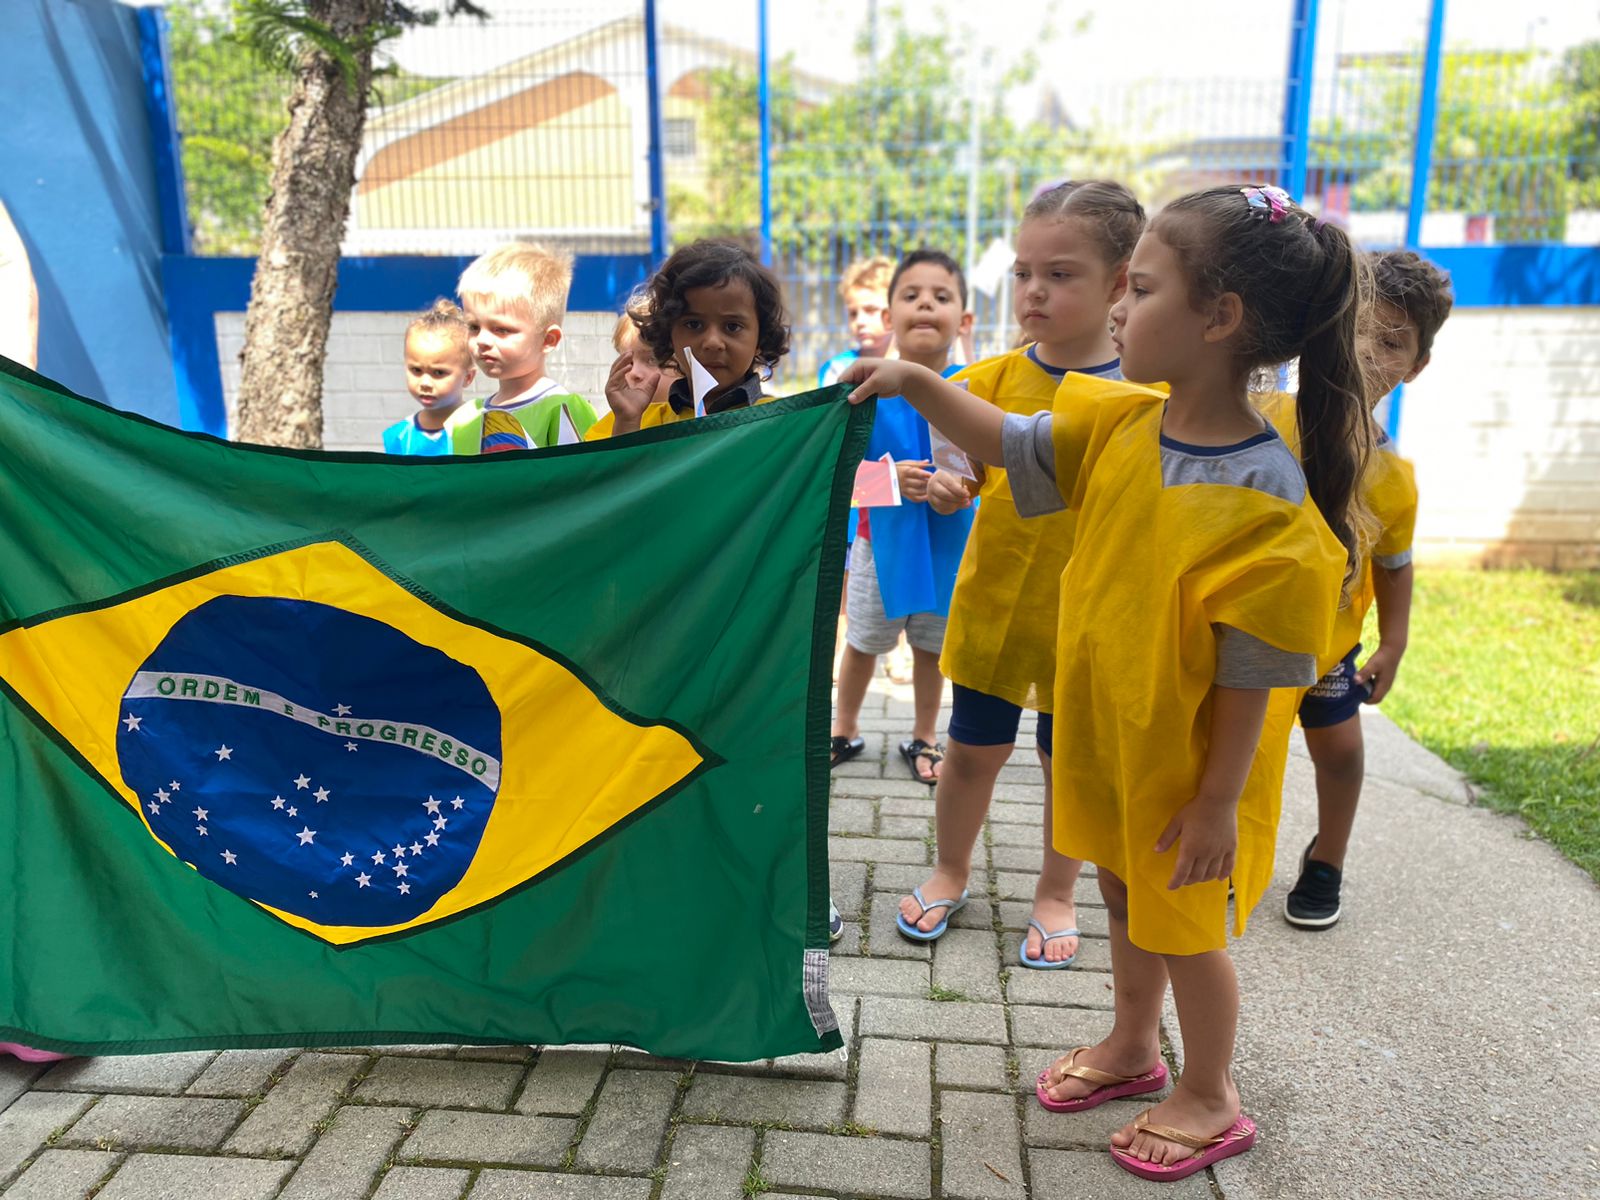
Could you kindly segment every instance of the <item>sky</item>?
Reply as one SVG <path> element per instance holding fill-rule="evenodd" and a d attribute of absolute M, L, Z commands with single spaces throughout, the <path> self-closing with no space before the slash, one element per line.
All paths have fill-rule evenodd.
<path fill-rule="evenodd" d="M 1040 50 L 1045 73 L 1066 96 L 1077 81 L 1096 84 L 1154 78 L 1281 78 L 1289 36 L 1290 0 L 1260 0 L 1225 6 L 1206 0 L 990 0 L 980 4 L 913 3 L 903 7 L 1006 62 L 1030 46 Z M 479 29 L 467 22 L 407 35 L 396 50 L 400 65 L 423 74 L 461 74 L 492 67 L 611 19 L 640 12 L 637 0 L 480 0 L 497 18 L 492 27 Z M 1559 49 L 1600 34 L 1600 3 L 1595 0 L 1447 0 L 1446 43 L 1451 46 Z M 868 0 L 770 0 L 770 46 L 775 57 L 792 52 L 799 64 L 819 74 L 849 78 L 858 73 L 852 46 L 875 6 Z M 1397 51 L 1420 45 L 1426 33 L 1429 0 L 1322 0 L 1318 66 L 1340 53 Z M 756 37 L 756 0 L 658 0 L 662 20 L 753 49 Z M 883 62 L 879 68 L 891 75 L 900 65 Z"/>

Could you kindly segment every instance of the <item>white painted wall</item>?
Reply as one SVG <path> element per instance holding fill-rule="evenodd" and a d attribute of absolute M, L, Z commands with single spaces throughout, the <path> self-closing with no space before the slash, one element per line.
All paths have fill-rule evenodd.
<path fill-rule="evenodd" d="M 1532 563 L 1553 568 L 1600 564 L 1600 308 L 1457 309 L 1436 338 L 1431 365 L 1404 391 L 1400 451 L 1415 462 L 1420 496 L 1417 547 L 1419 561 L 1461 560 Z"/>
<path fill-rule="evenodd" d="M 329 450 L 382 450 L 382 429 L 415 411 L 415 404 L 406 389 L 403 362 L 405 328 L 415 313 L 335 313 L 324 370 L 324 445 Z M 549 359 L 548 374 L 590 402 L 600 414 L 605 412 L 604 382 L 614 355 L 610 340 L 617 316 L 607 312 L 573 312 L 563 320 L 563 343 Z M 230 433 L 238 388 L 244 335 L 244 313 L 226 311 L 215 316 Z M 480 375 L 468 390 L 469 397 L 489 396 L 494 385 Z"/>

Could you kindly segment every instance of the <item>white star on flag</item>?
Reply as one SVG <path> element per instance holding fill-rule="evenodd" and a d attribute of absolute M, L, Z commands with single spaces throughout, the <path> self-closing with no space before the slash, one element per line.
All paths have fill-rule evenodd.
<path fill-rule="evenodd" d="M 231 850 L 224 850 L 221 855 L 227 865 L 235 865 L 237 857 Z"/>
<path fill-rule="evenodd" d="M 400 894 L 405 895 L 409 893 L 410 889 L 409 883 L 403 881 L 397 886 Z"/>
<path fill-rule="evenodd" d="M 420 855 L 424 849 L 420 843 L 414 842 L 410 847 L 410 851 L 413 856 Z"/>
<path fill-rule="evenodd" d="M 170 794 L 167 790 L 158 788 L 154 794 L 157 800 L 162 803 L 167 802 L 170 798 Z"/>
<path fill-rule="evenodd" d="M 393 868 L 394 873 L 398 876 L 406 876 L 408 873 L 407 865 L 403 862 L 395 864 Z"/>
<path fill-rule="evenodd" d="M 392 848 L 391 853 L 398 859 L 403 858 L 406 852 L 406 848 L 401 844 L 397 844 Z"/>
<path fill-rule="evenodd" d="M 272 809 L 279 810 L 283 809 L 286 803 L 285 799 L 280 795 L 275 797 L 271 803 Z"/>
<path fill-rule="evenodd" d="M 328 800 L 330 794 L 327 788 L 318 788 L 313 794 L 319 804 Z"/>
<path fill-rule="evenodd" d="M 349 715 L 352 711 L 351 706 L 343 704 L 336 704 L 335 709 L 336 715 L 341 716 Z"/>
<path fill-rule="evenodd" d="M 352 752 L 356 751 L 358 748 L 357 744 L 353 742 L 345 742 L 345 750 Z"/>
<path fill-rule="evenodd" d="M 318 892 L 314 891 L 310 891 L 308 894 L 309 898 L 314 899 L 318 899 L 319 897 Z"/>
<path fill-rule="evenodd" d="M 353 855 L 349 852 L 347 852 L 341 856 L 341 865 L 348 867 L 348 866 L 353 865 Z"/>
<path fill-rule="evenodd" d="M 463 808 L 464 804 L 463 798 L 458 795 L 452 800 L 452 808 L 455 810 L 459 810 Z"/>
<path fill-rule="evenodd" d="M 439 839 L 439 834 L 436 832 L 430 832 L 425 837 L 426 844 L 430 847 L 437 846 Z"/>
<path fill-rule="evenodd" d="M 160 804 L 153 800 L 148 805 L 150 812 L 154 815 L 160 815 Z"/>
<path fill-rule="evenodd" d="M 231 759 L 232 749 L 224 744 L 213 752 L 220 761 Z"/>
<path fill-rule="evenodd" d="M 383 864 L 385 861 L 385 854 L 381 851 L 377 851 L 371 857 L 371 859 L 374 864 Z"/>
<path fill-rule="evenodd" d="M 308 788 L 310 783 L 310 779 L 302 773 L 294 781 L 296 788 L 303 790 Z"/>
<path fill-rule="evenodd" d="M 181 784 L 175 780 L 169 783 L 169 788 L 175 792 L 181 790 Z"/>
<path fill-rule="evenodd" d="M 298 811 L 296 807 L 291 805 L 286 809 L 287 816 L 294 817 L 298 815 Z"/>
<path fill-rule="evenodd" d="M 139 730 L 142 718 L 133 714 L 129 714 L 123 719 L 123 723 L 130 732 Z"/>
<path fill-rule="evenodd" d="M 440 811 L 440 802 L 435 799 L 430 795 L 428 799 L 423 805 L 430 814 L 437 815 Z"/>
<path fill-rule="evenodd" d="M 195 808 L 194 813 L 197 820 L 204 821 L 208 819 L 208 810 L 201 808 Z"/>
<path fill-rule="evenodd" d="M 364 873 L 360 873 L 357 877 L 358 888 L 364 888 L 370 886 L 370 876 Z"/>
<path fill-rule="evenodd" d="M 196 826 L 197 830 L 198 836 L 208 836 L 208 831 L 205 825 Z"/>
<path fill-rule="evenodd" d="M 435 818 L 434 824 L 434 828 L 440 830 L 444 829 L 447 825 L 447 818 L 440 816 Z"/>
<path fill-rule="evenodd" d="M 308 826 L 304 826 L 297 836 L 299 840 L 301 846 L 313 843 L 317 831 L 310 830 Z"/>

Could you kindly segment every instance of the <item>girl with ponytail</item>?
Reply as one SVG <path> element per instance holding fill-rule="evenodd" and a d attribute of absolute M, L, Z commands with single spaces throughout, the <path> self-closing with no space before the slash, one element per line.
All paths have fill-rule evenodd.
<path fill-rule="evenodd" d="M 1165 986 L 1172 983 L 1184 1044 L 1184 1072 L 1167 1097 L 1111 1137 L 1115 1163 L 1145 1179 L 1178 1180 L 1255 1144 L 1255 1124 L 1243 1114 L 1231 1070 L 1239 1004 L 1236 977 L 1227 951 L 1229 883 L 1235 891 L 1234 932 L 1239 934 L 1271 876 L 1283 774 L 1297 691 L 1311 684 L 1330 644 L 1341 591 L 1359 558 L 1363 521 L 1357 487 L 1370 437 L 1355 338 L 1360 269 L 1345 235 L 1314 220 L 1274 186 L 1220 187 L 1181 198 L 1158 214 L 1128 263 L 1128 288 L 1109 318 L 1126 382 L 1102 387 L 1095 399 L 1029 415 L 1005 413 L 910 363 L 862 361 L 846 373 L 855 399 L 901 394 L 969 455 L 1004 466 L 1014 504 L 1025 517 L 1068 508 L 1078 513 L 1074 549 L 1061 578 L 1055 683 L 1056 727 L 1052 831 L 1057 852 L 1096 863 L 1109 920 L 1116 1020 L 1107 1038 L 1063 1055 L 1037 1080 L 1037 1099 L 1052 1112 L 1077 1113 L 1110 1100 L 1163 1090 L 1169 1081 L 1158 1041 Z M 1251 403 L 1251 378 L 1299 360 L 1301 461 Z"/>

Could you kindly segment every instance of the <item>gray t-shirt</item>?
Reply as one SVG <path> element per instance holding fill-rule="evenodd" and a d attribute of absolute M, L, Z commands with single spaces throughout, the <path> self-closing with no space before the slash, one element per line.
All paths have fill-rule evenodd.
<path fill-rule="evenodd" d="M 1253 488 L 1297 505 L 1305 498 L 1306 484 L 1300 464 L 1271 427 L 1256 436 L 1231 446 L 1193 446 L 1162 436 L 1160 452 L 1163 486 L 1206 484 Z M 1051 412 L 1030 415 L 1006 414 L 1002 430 L 1003 463 L 1017 510 L 1025 518 L 1063 510 L 1067 505 L 1057 486 Z M 1217 664 L 1212 682 L 1220 686 L 1243 689 L 1309 686 L 1317 681 L 1314 655 L 1285 652 L 1241 630 L 1220 624 L 1213 626 L 1217 639 Z"/>

